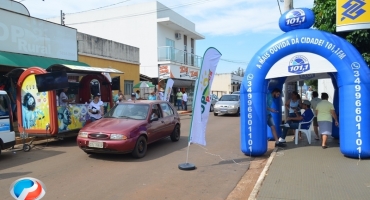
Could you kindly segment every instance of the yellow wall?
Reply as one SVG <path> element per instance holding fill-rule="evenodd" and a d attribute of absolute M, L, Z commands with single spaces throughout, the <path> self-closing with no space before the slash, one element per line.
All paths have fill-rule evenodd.
<path fill-rule="evenodd" d="M 112 78 L 118 76 L 120 76 L 120 87 L 123 93 L 125 93 L 124 88 L 124 80 L 127 80 L 134 81 L 134 85 L 140 82 L 140 68 L 139 64 L 134 64 L 116 61 L 109 60 L 100 58 L 91 57 L 83 55 L 79 55 L 79 56 L 78 60 L 87 64 L 93 67 L 109 68 L 110 67 L 118 70 L 124 72 L 124 74 L 117 74 L 111 73 L 110 75 Z M 118 93 L 114 90 L 114 94 Z"/>

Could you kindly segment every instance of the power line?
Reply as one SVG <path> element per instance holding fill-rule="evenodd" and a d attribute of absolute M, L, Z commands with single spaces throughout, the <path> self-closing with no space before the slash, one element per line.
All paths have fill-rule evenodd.
<path fill-rule="evenodd" d="M 247 65 L 249 62 L 244 61 L 240 61 L 227 59 L 219 59 L 222 61 L 230 63 L 239 64 Z"/>
<path fill-rule="evenodd" d="M 212 1 L 217 1 L 215 0 L 198 0 L 200 1 L 195 1 L 190 3 L 177 5 L 178 6 L 169 7 L 167 8 L 157 9 L 153 11 L 151 11 L 140 13 L 130 15 L 126 15 L 117 17 L 115 17 L 104 19 L 89 21 L 66 24 L 69 25 L 75 25 L 82 24 L 99 22 L 104 21 L 113 20 L 122 18 L 126 18 L 139 16 L 143 15 L 152 14 L 159 12 L 165 11 L 168 10 L 176 9 L 177 8 L 190 6 L 195 5 Z"/>
<path fill-rule="evenodd" d="M 123 1 L 116 3 L 105 6 L 103 6 L 96 8 L 83 11 L 76 12 L 72 13 L 65 13 L 68 14 L 74 14 L 87 12 L 100 9 L 113 6 L 123 3 L 130 1 L 131 0 L 127 0 Z"/>
<path fill-rule="evenodd" d="M 279 0 L 277 0 L 278 7 L 281 15 L 282 15 L 281 8 L 280 7 Z M 283 1 L 282 0 L 282 2 L 283 2 Z"/>

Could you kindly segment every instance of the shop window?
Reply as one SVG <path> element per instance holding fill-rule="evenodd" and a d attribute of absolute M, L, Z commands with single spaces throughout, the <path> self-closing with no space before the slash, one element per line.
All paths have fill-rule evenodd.
<path fill-rule="evenodd" d="M 127 95 L 131 95 L 133 92 L 133 83 L 134 83 L 133 81 L 125 80 L 124 83 L 124 94 Z"/>

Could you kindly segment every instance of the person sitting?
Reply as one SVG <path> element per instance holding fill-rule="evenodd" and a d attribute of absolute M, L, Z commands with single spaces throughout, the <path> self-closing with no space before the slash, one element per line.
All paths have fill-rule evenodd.
<path fill-rule="evenodd" d="M 314 116 L 313 112 L 310 107 L 311 105 L 310 101 L 306 100 L 304 100 L 302 104 L 302 108 L 305 110 L 304 113 L 295 117 L 289 117 L 286 119 L 290 121 L 289 122 L 288 126 L 284 126 L 282 135 L 279 139 L 279 142 L 284 143 L 286 142 L 285 138 L 289 129 L 298 129 L 300 121 L 301 122 L 307 122 L 311 121 Z M 302 124 L 301 127 L 303 129 L 307 129 L 309 128 L 311 124 L 307 123 L 308 124 Z"/>

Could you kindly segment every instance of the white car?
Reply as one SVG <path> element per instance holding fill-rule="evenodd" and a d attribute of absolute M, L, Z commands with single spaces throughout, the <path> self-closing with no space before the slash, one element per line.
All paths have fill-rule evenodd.
<path fill-rule="evenodd" d="M 0 97 L 3 101 L 0 101 L 2 105 L 1 106 L 6 109 L 5 110 L 0 112 L 0 155 L 2 150 L 6 149 L 11 148 L 15 145 L 15 133 L 12 126 L 11 112 L 12 111 L 8 109 L 12 107 L 9 105 L 10 101 L 9 97 L 5 91 L 0 90 Z"/>
<path fill-rule="evenodd" d="M 214 116 L 218 116 L 220 114 L 234 114 L 238 116 L 240 116 L 240 95 L 238 94 L 225 94 L 227 95 L 223 95 L 215 105 L 214 108 Z"/>

